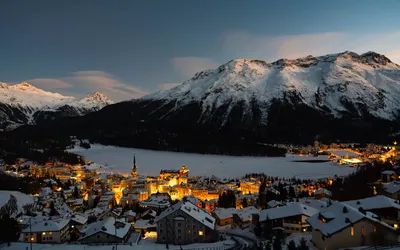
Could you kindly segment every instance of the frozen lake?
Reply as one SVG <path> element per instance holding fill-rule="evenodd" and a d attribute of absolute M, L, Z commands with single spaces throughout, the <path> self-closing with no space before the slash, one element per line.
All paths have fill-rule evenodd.
<path fill-rule="evenodd" d="M 88 160 L 104 166 L 98 170 L 101 172 L 109 172 L 130 173 L 132 165 L 133 153 L 135 153 L 138 170 L 138 175 L 158 175 L 161 169 L 179 169 L 182 165 L 186 165 L 190 171 L 190 176 L 209 176 L 214 175 L 220 177 L 239 177 L 243 176 L 247 173 L 264 173 L 269 176 L 276 176 L 288 178 L 294 177 L 303 179 L 308 178 L 322 178 L 336 175 L 341 176 L 347 175 L 355 171 L 351 167 L 330 162 L 319 162 L 315 163 L 305 162 L 295 162 L 293 161 L 320 160 L 327 160 L 327 156 L 321 156 L 317 157 L 307 156 L 288 155 L 285 157 L 260 157 L 238 156 L 208 155 L 185 153 L 167 152 L 141 149 L 106 146 L 95 144 L 89 149 L 85 149 L 77 147 L 68 151 L 85 156 Z M 108 167 L 104 167 L 105 163 Z"/>

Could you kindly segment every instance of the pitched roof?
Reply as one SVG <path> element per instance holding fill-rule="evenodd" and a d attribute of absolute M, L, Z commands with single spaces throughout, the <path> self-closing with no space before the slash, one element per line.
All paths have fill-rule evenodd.
<path fill-rule="evenodd" d="M 25 229 L 21 232 L 52 232 L 59 231 L 68 225 L 69 221 L 69 219 L 65 220 L 60 220 L 56 221 L 50 220 L 42 221 L 32 225 L 32 226 Z"/>
<path fill-rule="evenodd" d="M 204 210 L 199 208 L 190 202 L 188 201 L 181 200 L 181 201 L 177 203 L 165 210 L 157 217 L 156 216 L 155 222 L 157 222 L 178 210 L 182 211 L 191 217 L 195 219 L 204 225 L 212 229 L 216 228 L 215 227 L 215 218 L 214 218 Z"/>
<path fill-rule="evenodd" d="M 318 210 L 309 206 L 302 204 L 295 202 L 297 203 L 291 203 L 285 206 L 268 209 L 267 209 L 260 211 L 260 221 L 266 221 L 268 217 L 268 219 L 281 219 L 287 217 L 298 215 L 302 215 L 311 216 L 319 212 L 318 211 Z"/>
<path fill-rule="evenodd" d="M 217 218 L 221 220 L 233 217 L 233 212 L 234 214 L 237 210 L 234 208 L 218 208 L 213 211 L 213 212 Z"/>
<path fill-rule="evenodd" d="M 400 210 L 400 205 L 398 201 L 382 195 L 379 195 L 375 196 L 362 199 L 356 200 L 352 200 L 343 202 L 343 203 L 351 206 L 357 209 L 361 207 L 365 210 L 369 210 L 385 208 L 392 208 L 392 207 L 397 209 Z"/>
<path fill-rule="evenodd" d="M 393 181 L 387 184 L 384 184 L 383 187 L 387 193 L 393 194 L 399 192 L 400 190 L 400 182 L 398 181 Z"/>
<path fill-rule="evenodd" d="M 89 224 L 86 228 L 82 229 L 81 233 L 85 234 L 78 240 L 81 240 L 98 233 L 101 232 L 118 237 L 119 238 L 124 238 L 127 234 L 131 228 L 131 224 L 117 220 L 112 217 L 107 218 L 107 219 Z M 117 224 L 117 226 L 114 225 Z"/>
<path fill-rule="evenodd" d="M 379 220 L 375 214 L 368 212 L 364 213 L 355 208 L 343 203 L 339 202 L 335 202 L 334 204 L 326 208 L 320 213 L 315 214 L 306 220 L 313 228 L 321 232 L 323 235 L 328 236 L 333 234 L 361 220 L 366 219 L 382 225 L 390 229 L 395 230 L 394 228 L 383 222 Z"/>
<path fill-rule="evenodd" d="M 252 217 L 252 214 L 259 214 L 259 210 L 253 206 L 248 206 L 250 207 L 243 208 L 239 210 L 238 210 L 233 214 L 237 214 L 238 217 L 243 221 L 250 221 Z"/>

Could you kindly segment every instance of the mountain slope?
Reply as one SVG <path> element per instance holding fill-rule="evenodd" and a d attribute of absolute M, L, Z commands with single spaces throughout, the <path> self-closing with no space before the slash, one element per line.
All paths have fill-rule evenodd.
<path fill-rule="evenodd" d="M 97 111 L 105 106 L 114 103 L 102 94 L 97 92 L 89 95 L 82 99 L 77 101 L 74 97 L 64 96 L 57 93 L 46 92 L 31 85 L 26 82 L 23 82 L 15 85 L 9 85 L 5 83 L 0 83 L 0 130 L 9 130 L 25 124 L 36 124 L 36 123 L 48 120 L 52 120 L 58 117 L 68 117 L 85 115 L 86 113 Z"/>
<path fill-rule="evenodd" d="M 23 128 L 17 131 L 23 134 L 36 133 L 51 134 L 51 136 L 64 136 L 75 135 L 88 138 L 101 143 L 168 150 L 211 153 L 248 154 L 265 154 L 262 144 L 269 143 L 309 143 L 317 139 L 324 141 L 342 140 L 383 142 L 390 139 L 389 135 L 400 131 L 399 117 L 400 93 L 400 66 L 392 62 L 385 56 L 372 52 L 359 55 L 351 51 L 318 57 L 310 56 L 293 60 L 282 59 L 272 63 L 256 60 L 239 59 L 231 61 L 215 69 L 200 72 L 179 86 L 169 90 L 148 95 L 139 99 L 107 106 L 101 110 L 82 117 L 73 118 L 32 128 Z"/>

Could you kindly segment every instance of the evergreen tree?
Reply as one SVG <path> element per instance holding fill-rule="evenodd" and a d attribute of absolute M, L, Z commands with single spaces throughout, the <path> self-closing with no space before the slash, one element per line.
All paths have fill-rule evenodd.
<path fill-rule="evenodd" d="M 260 221 L 259 223 L 258 221 L 254 229 L 254 234 L 258 237 L 260 237 L 262 232 L 262 229 Z"/>
<path fill-rule="evenodd" d="M 297 250 L 297 247 L 295 242 L 293 241 L 295 240 L 290 240 L 287 246 L 287 250 Z"/>
<path fill-rule="evenodd" d="M 309 248 L 306 243 L 307 243 L 307 240 L 306 239 L 302 237 L 300 240 L 300 247 L 299 245 L 298 250 L 309 250 Z"/>
<path fill-rule="evenodd" d="M 80 198 L 80 194 L 79 190 L 77 186 L 75 186 L 73 191 L 72 196 L 76 199 Z"/>
<path fill-rule="evenodd" d="M 9 242 L 7 243 L 13 242 L 18 240 L 20 232 L 20 228 L 17 221 L 15 219 L 11 218 L 7 215 L 2 215 L 0 218 L 0 226 L 1 224 L 0 231 L 0 243 L 5 242 Z"/>

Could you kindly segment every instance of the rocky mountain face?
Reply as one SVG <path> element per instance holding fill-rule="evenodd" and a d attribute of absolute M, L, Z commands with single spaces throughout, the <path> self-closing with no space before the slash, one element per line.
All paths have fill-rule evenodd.
<path fill-rule="evenodd" d="M 114 103 L 103 94 L 97 92 L 89 95 L 81 100 L 76 100 L 74 97 L 64 96 L 57 93 L 46 92 L 31 85 L 26 82 L 14 85 L 9 85 L 5 83 L 0 83 L 0 130 L 11 130 L 23 125 L 32 125 L 62 117 L 70 117 L 86 115 L 91 112 L 97 111 L 108 105 Z"/>
<path fill-rule="evenodd" d="M 392 62 L 386 56 L 371 52 L 360 54 L 346 52 L 316 57 L 310 56 L 293 60 L 283 59 L 270 63 L 259 60 L 237 59 L 222 65 L 216 69 L 202 71 L 173 89 L 148 95 L 139 99 L 115 104 L 83 117 L 64 120 L 61 124 L 49 124 L 19 131 L 40 131 L 59 136 L 76 135 L 102 143 L 167 150 L 212 153 L 243 154 L 263 154 L 263 145 L 270 143 L 310 143 L 317 139 L 324 141 L 349 141 L 380 142 L 389 140 L 400 131 L 399 119 L 400 93 L 400 66 Z"/>

